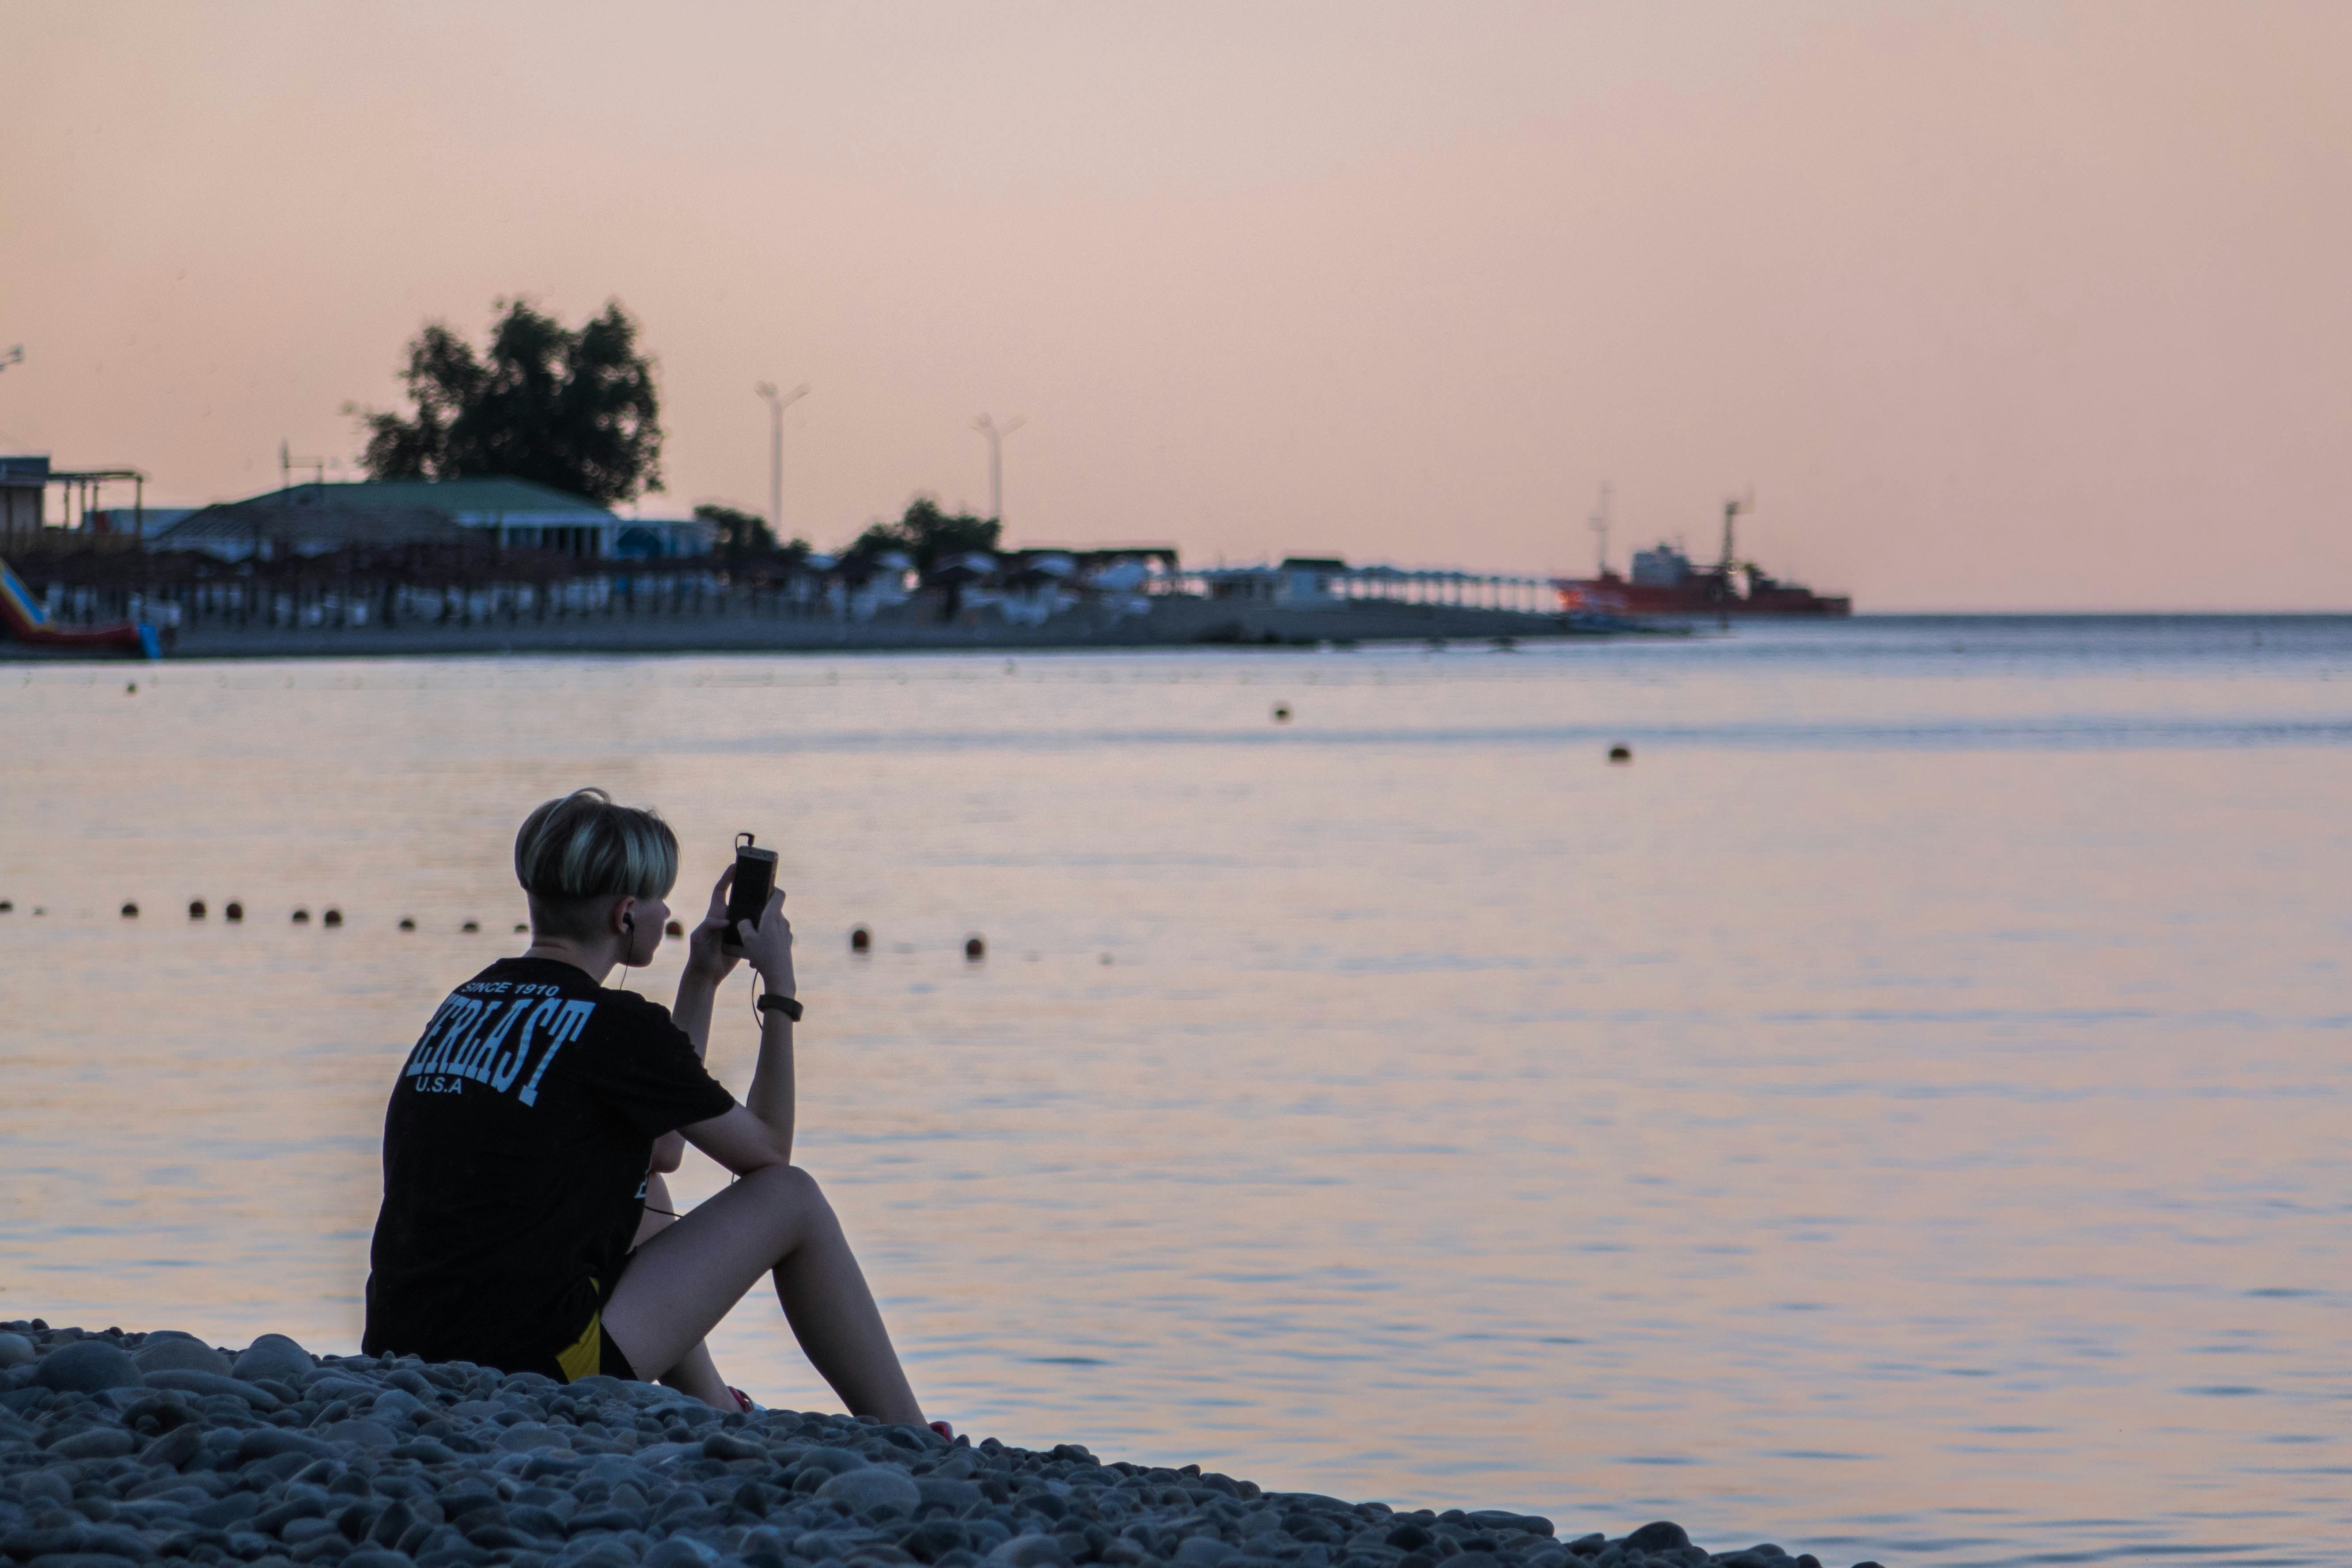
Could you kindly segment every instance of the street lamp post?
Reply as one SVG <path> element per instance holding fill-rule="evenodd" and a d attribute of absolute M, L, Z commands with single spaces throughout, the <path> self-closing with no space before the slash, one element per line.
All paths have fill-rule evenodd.
<path fill-rule="evenodd" d="M 784 538 L 781 515 L 782 482 L 782 416 L 785 409 L 807 395 L 812 388 L 805 383 L 787 394 L 781 394 L 774 384 L 763 382 L 757 386 L 757 393 L 770 404 L 772 416 L 772 439 L 769 524 L 779 542 Z"/>
<path fill-rule="evenodd" d="M 972 427 L 983 436 L 989 446 L 990 471 L 991 519 L 1002 525 L 1002 464 L 1001 458 L 1003 440 L 1025 424 L 1025 416 L 1016 416 L 1000 427 L 987 413 L 973 420 Z"/>

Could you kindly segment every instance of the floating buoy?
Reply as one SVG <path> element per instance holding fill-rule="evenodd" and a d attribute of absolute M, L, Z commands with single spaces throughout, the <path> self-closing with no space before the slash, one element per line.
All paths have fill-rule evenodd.
<path fill-rule="evenodd" d="M 681 922 L 676 920 L 667 921 L 665 930 L 666 935 L 671 938 L 678 938 L 684 935 L 684 929 Z"/>
<path fill-rule="evenodd" d="M 343 917 L 339 909 L 331 908 L 324 911 L 322 918 L 322 924 L 327 927 L 339 928 L 343 924 Z"/>
<path fill-rule="evenodd" d="M 140 913 L 139 907 L 135 901 L 126 901 L 121 908 L 121 917 L 126 919 L 136 919 Z"/>
<path fill-rule="evenodd" d="M 416 921 L 411 917 L 403 917 L 398 922 L 398 930 L 404 931 L 414 931 L 416 928 Z"/>
<path fill-rule="evenodd" d="M 40 917 L 46 914 L 46 908 L 36 906 L 31 912 L 34 917 Z"/>
<path fill-rule="evenodd" d="M 1288 704 L 1277 703 L 1272 710 L 1272 717 L 1276 722 L 1288 722 L 1293 715 Z"/>
<path fill-rule="evenodd" d="M 126 694 L 136 694 L 138 688 L 136 681 L 132 681 L 126 684 Z"/>
<path fill-rule="evenodd" d="M 309 923 L 311 918 L 307 909 L 297 908 L 292 913 L 291 918 L 292 923 L 299 924 Z"/>
<path fill-rule="evenodd" d="M 520 934 L 527 932 L 529 929 L 528 922 L 517 922 L 513 928 L 515 933 Z"/>
<path fill-rule="evenodd" d="M 13 901 L 6 900 L 0 900 L 0 913 L 12 912 L 14 908 Z"/>
<path fill-rule="evenodd" d="M 1101 965 L 1108 966 L 1114 964 L 1114 958 L 1112 953 L 1106 952 L 1100 955 L 1098 962 Z"/>
<path fill-rule="evenodd" d="M 224 914 L 226 920 L 232 922 L 241 921 L 244 917 L 244 910 L 240 902 L 232 900 L 225 906 Z"/>
<path fill-rule="evenodd" d="M 1608 753 L 1608 761 L 1613 764 L 1621 764 L 1629 763 L 1632 760 L 1632 751 L 1627 745 L 1617 744 L 1611 747 Z"/>
<path fill-rule="evenodd" d="M 460 932 L 467 933 L 478 933 L 480 927 L 478 921 L 469 919 L 463 922 Z"/>
<path fill-rule="evenodd" d="M 964 945 L 964 955 L 967 961 L 975 962 L 982 960 L 985 955 L 985 945 L 982 936 L 974 935 L 968 939 Z"/>
<path fill-rule="evenodd" d="M 871 934 L 867 928 L 862 925 L 854 926 L 849 937 L 849 944 L 852 952 L 864 953 L 870 952 L 871 942 Z"/>
<path fill-rule="evenodd" d="M 201 920 L 205 919 L 208 911 L 205 900 L 191 900 L 187 910 L 188 917 L 193 920 Z"/>

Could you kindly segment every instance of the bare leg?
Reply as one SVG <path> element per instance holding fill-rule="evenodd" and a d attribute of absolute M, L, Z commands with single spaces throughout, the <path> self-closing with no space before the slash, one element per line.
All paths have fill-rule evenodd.
<path fill-rule="evenodd" d="M 779 1300 L 805 1354 L 853 1413 L 919 1426 L 925 1423 L 876 1305 L 836 1218 L 814 1180 L 797 1166 L 775 1165 L 754 1171 L 646 1241 L 604 1310 L 604 1325 L 640 1373 L 666 1379 L 764 1273 L 772 1273 Z"/>
<path fill-rule="evenodd" d="M 706 1342 L 698 1342 L 657 1381 L 729 1414 L 738 1413 L 740 1407 L 717 1367 Z M 647 1174 L 646 1199 L 646 1207 L 632 1246 L 641 1247 L 652 1237 L 677 1223 L 679 1216 L 662 1175 L 657 1172 Z"/>

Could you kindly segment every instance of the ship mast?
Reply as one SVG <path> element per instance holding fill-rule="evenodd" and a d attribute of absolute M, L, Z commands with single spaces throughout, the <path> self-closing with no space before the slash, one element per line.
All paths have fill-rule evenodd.
<path fill-rule="evenodd" d="M 1733 585 L 1733 573 L 1737 563 L 1735 548 L 1735 520 L 1740 511 L 1753 510 L 1752 489 L 1747 497 L 1728 499 L 1725 503 L 1723 537 L 1720 560 L 1717 571 L 1713 591 L 1718 608 L 1718 625 L 1727 627 L 1729 608 L 1737 595 Z"/>
<path fill-rule="evenodd" d="M 1732 572 L 1736 563 L 1734 529 L 1736 516 L 1742 510 L 1752 510 L 1752 499 L 1735 498 L 1726 500 L 1724 515 L 1724 528 L 1720 560 L 1717 574 L 1727 593 Z"/>
<path fill-rule="evenodd" d="M 1588 518 L 1588 525 L 1597 537 L 1597 559 L 1596 578 L 1604 578 L 1607 574 L 1607 544 L 1610 527 L 1609 510 L 1611 485 L 1605 481 L 1601 484 L 1598 509 Z"/>

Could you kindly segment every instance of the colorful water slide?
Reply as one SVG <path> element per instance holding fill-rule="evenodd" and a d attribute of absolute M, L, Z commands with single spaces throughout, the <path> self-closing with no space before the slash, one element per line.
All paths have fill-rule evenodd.
<path fill-rule="evenodd" d="M 116 651 L 159 658 L 162 647 L 155 626 L 128 622 L 110 626 L 67 628 L 50 624 L 47 615 L 5 561 L 0 561 L 0 623 L 11 638 L 29 646 L 92 651 Z"/>

